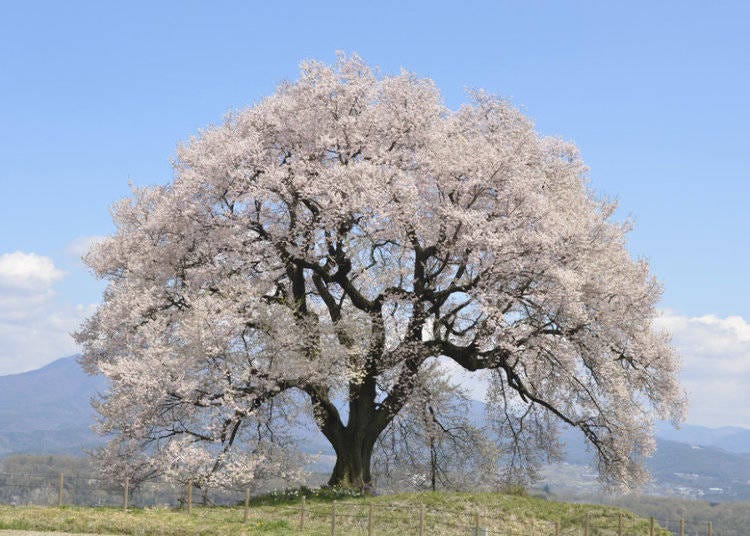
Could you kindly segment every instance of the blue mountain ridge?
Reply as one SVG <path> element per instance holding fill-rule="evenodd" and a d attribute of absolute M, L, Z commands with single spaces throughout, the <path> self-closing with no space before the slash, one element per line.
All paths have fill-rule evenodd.
<path fill-rule="evenodd" d="M 15 453 L 60 454 L 81 454 L 83 450 L 94 446 L 100 441 L 90 429 L 94 419 L 94 412 L 90 403 L 92 397 L 107 388 L 105 378 L 87 375 L 76 362 L 77 356 L 69 356 L 57 360 L 39 369 L 23 373 L 0 376 L 0 456 Z"/>

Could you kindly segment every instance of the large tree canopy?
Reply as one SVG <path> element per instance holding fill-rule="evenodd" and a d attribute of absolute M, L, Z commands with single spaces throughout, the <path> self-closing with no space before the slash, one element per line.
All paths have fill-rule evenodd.
<path fill-rule="evenodd" d="M 682 419 L 685 401 L 676 377 L 679 363 L 666 335 L 652 326 L 661 289 L 644 261 L 632 261 L 624 245 L 628 226 L 612 221 L 613 204 L 597 199 L 587 187 L 586 169 L 574 145 L 538 135 L 529 120 L 506 101 L 478 91 L 458 110 L 447 109 L 432 81 L 406 73 L 381 77 L 356 57 L 341 57 L 334 68 L 315 62 L 304 63 L 299 81 L 282 84 L 273 95 L 205 130 L 178 148 L 174 180 L 167 186 L 139 189 L 112 209 L 117 232 L 90 251 L 85 261 L 108 284 L 102 304 L 77 335 L 85 350 L 85 366 L 112 379 L 112 388 L 99 405 L 102 430 L 142 444 L 154 457 L 174 450 L 174 442 L 190 442 L 215 456 L 214 472 L 237 466 L 238 452 L 257 456 L 270 421 L 307 406 L 338 456 L 330 484 L 360 486 L 369 485 L 371 456 L 378 437 L 429 382 L 425 377 L 449 365 L 485 375 L 490 383 L 491 416 L 509 459 L 534 457 L 533 449 L 553 444 L 556 422 L 576 427 L 591 443 L 604 481 L 634 485 L 646 477 L 640 459 L 653 448 L 652 426 L 654 418 Z"/>

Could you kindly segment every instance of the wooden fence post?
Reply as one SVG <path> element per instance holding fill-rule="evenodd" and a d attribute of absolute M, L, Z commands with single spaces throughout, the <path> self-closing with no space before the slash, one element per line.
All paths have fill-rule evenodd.
<path fill-rule="evenodd" d="M 301 500 L 301 504 L 300 519 L 299 526 L 300 530 L 304 530 L 305 524 L 306 497 L 302 494 Z"/>
<path fill-rule="evenodd" d="M 475 511 L 474 518 L 474 530 L 475 536 L 479 536 L 480 532 L 480 516 L 478 511 Z"/>
<path fill-rule="evenodd" d="M 654 536 L 654 520 L 653 516 L 649 518 L 649 536 Z"/>
<path fill-rule="evenodd" d="M 249 509 L 250 489 L 246 487 L 245 492 L 244 508 L 243 513 L 243 523 L 247 523 L 249 515 Z"/>
<path fill-rule="evenodd" d="M 708 521 L 707 528 L 707 532 L 708 536 L 712 536 L 712 522 L 710 521 Z"/>
<path fill-rule="evenodd" d="M 589 536 L 590 519 L 590 515 L 587 511 L 585 515 L 584 526 L 584 536 Z"/>
<path fill-rule="evenodd" d="M 684 530 L 685 526 L 684 520 L 685 519 L 681 518 L 679 524 L 679 536 L 685 536 Z"/>
<path fill-rule="evenodd" d="M 560 536 L 560 523 L 559 521 L 555 521 L 555 536 Z"/>
<path fill-rule="evenodd" d="M 623 536 L 623 518 L 622 513 L 618 513 L 618 528 L 617 535 L 619 536 Z"/>
<path fill-rule="evenodd" d="M 59 475 L 58 491 L 58 495 L 57 506 L 60 507 L 62 506 L 62 499 L 64 483 L 64 474 L 61 472 Z"/>
<path fill-rule="evenodd" d="M 130 478 L 126 477 L 124 485 L 123 500 L 123 511 L 127 511 L 128 506 L 129 492 L 129 479 Z"/>
<path fill-rule="evenodd" d="M 367 512 L 367 536 L 373 536 L 375 533 L 375 505 L 370 502 Z"/>
<path fill-rule="evenodd" d="M 192 487 L 193 489 L 192 479 L 188 479 L 187 490 L 187 511 L 188 515 L 192 514 Z"/>
<path fill-rule="evenodd" d="M 419 536 L 424 536 L 424 529 L 425 509 L 424 504 L 420 504 L 419 515 L 419 530 L 418 532 Z"/>
<path fill-rule="evenodd" d="M 331 536 L 335 536 L 336 532 L 336 500 L 332 500 L 331 513 Z"/>

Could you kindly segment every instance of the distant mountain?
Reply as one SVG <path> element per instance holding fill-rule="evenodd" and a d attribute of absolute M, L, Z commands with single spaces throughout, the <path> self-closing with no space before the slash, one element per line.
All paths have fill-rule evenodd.
<path fill-rule="evenodd" d="M 734 452 L 714 445 L 723 444 L 726 429 L 716 429 L 716 436 L 710 434 L 714 429 L 697 426 L 689 426 L 677 433 L 684 434 L 690 441 L 686 442 L 667 439 L 662 434 L 666 427 L 657 427 L 656 448 L 654 455 L 646 460 L 646 466 L 654 479 L 647 488 L 650 494 L 665 495 L 678 495 L 715 500 L 750 500 L 750 453 L 742 452 L 744 448 L 739 440 L 741 434 L 735 435 L 736 441 L 728 444 L 736 446 L 741 452 Z M 580 433 L 572 429 L 562 430 L 561 438 L 565 445 L 563 459 L 566 464 L 583 467 L 592 465 L 593 455 Z M 579 479 L 580 491 L 591 491 L 592 471 L 581 470 L 574 477 L 570 471 L 559 471 L 560 478 L 555 478 L 556 473 L 553 466 L 545 473 L 559 488 L 562 483 L 570 491 L 569 481 Z M 750 433 L 748 429 L 736 428 L 741 432 Z"/>
<path fill-rule="evenodd" d="M 686 443 L 693 445 L 709 447 L 717 447 L 733 453 L 750 453 L 750 429 L 731 426 L 716 428 L 694 425 L 683 425 L 677 430 L 667 423 L 660 423 L 657 427 L 656 433 L 658 437 L 668 440 Z"/>
<path fill-rule="evenodd" d="M 681 482 L 687 485 L 700 479 L 714 487 L 736 487 L 740 485 L 750 493 L 750 454 L 729 452 L 721 448 L 710 446 L 698 446 L 669 440 L 659 439 L 656 454 L 648 461 L 648 465 L 655 479 Z"/>
<path fill-rule="evenodd" d="M 711 501 L 750 500 L 750 454 L 736 453 L 712 446 L 700 446 L 658 438 L 655 454 L 646 460 L 646 466 L 654 479 L 642 490 L 649 495 L 676 496 L 707 499 Z M 549 484 L 556 493 L 571 496 L 601 493 L 596 484 L 594 472 L 589 467 L 593 457 L 582 441 L 565 433 L 569 437 L 563 463 L 549 465 L 543 473 L 543 484 Z"/>
<path fill-rule="evenodd" d="M 90 405 L 91 398 L 106 387 L 105 378 L 86 375 L 77 362 L 76 355 L 59 359 L 39 369 L 24 373 L 0 376 L 0 456 L 15 453 L 63 454 L 80 454 L 82 450 L 97 444 L 98 438 L 89 430 L 93 422 L 94 412 Z"/>

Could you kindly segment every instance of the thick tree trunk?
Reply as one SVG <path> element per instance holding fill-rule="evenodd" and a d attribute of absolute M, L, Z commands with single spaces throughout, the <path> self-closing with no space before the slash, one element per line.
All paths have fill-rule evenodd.
<path fill-rule="evenodd" d="M 320 390 L 309 389 L 313 404 L 314 413 L 321 431 L 330 442 L 336 453 L 336 462 L 328 484 L 332 487 L 345 487 L 368 491 L 373 490 L 373 485 L 370 465 L 375 444 L 378 438 L 401 408 L 409 393 L 411 387 L 403 387 L 395 390 L 380 404 L 376 405 L 376 385 L 374 373 L 366 376 L 362 383 L 350 383 L 349 388 L 349 412 L 347 425 L 343 424 L 338 411 L 330 401 L 327 393 Z"/>
<path fill-rule="evenodd" d="M 357 434 L 351 434 L 347 433 L 339 444 L 333 446 L 337 456 L 335 465 L 328 484 L 333 487 L 345 487 L 363 490 L 370 489 L 372 484 L 370 465 L 374 445 L 374 441 L 368 439 Z"/>
<path fill-rule="evenodd" d="M 349 412 L 347 424 L 339 429 L 340 433 L 329 437 L 337 457 L 335 465 L 328 484 L 333 487 L 347 487 L 366 491 L 372 489 L 372 479 L 370 465 L 375 442 L 389 420 L 376 413 L 375 406 L 375 382 L 374 375 L 369 375 L 360 383 L 352 383 L 349 387 Z"/>
<path fill-rule="evenodd" d="M 410 390 L 410 386 L 401 386 L 388 395 L 380 404 L 376 404 L 376 379 L 377 371 L 374 365 L 380 355 L 381 347 L 371 355 L 365 376 L 361 382 L 350 382 L 349 388 L 347 425 L 343 424 L 338 410 L 331 401 L 327 389 L 310 386 L 306 390 L 311 397 L 315 417 L 321 432 L 330 442 L 336 453 L 336 462 L 328 483 L 332 487 L 344 487 L 368 491 L 373 490 L 371 470 L 371 460 L 376 441 L 401 408 Z M 419 365 L 408 368 L 409 376 L 414 376 Z"/>

